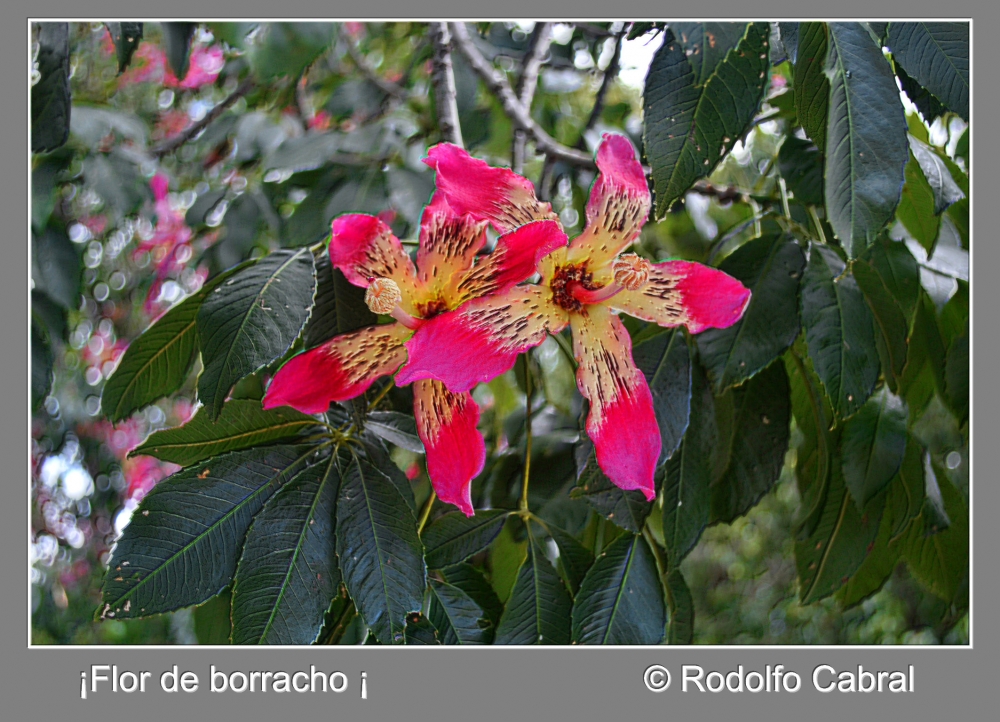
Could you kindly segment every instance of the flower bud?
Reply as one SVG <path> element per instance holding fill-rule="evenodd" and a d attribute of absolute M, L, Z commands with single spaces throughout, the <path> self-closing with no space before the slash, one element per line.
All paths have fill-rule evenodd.
<path fill-rule="evenodd" d="M 377 314 L 390 314 L 401 299 L 401 292 L 397 284 L 389 278 L 375 278 L 370 281 L 365 294 L 365 301 L 371 311 Z"/>
<path fill-rule="evenodd" d="M 612 265 L 614 281 L 624 288 L 630 291 L 637 291 L 646 284 L 649 278 L 651 263 L 634 253 L 629 253 L 617 257 Z"/>

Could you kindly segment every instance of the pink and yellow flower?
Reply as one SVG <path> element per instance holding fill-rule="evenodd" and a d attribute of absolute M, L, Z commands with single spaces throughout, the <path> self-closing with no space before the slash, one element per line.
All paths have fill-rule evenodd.
<path fill-rule="evenodd" d="M 511 369 L 518 355 L 543 341 L 546 335 L 572 327 L 579 390 L 591 403 L 586 429 L 595 446 L 598 464 L 613 483 L 625 490 L 640 489 L 650 501 L 655 496 L 654 475 L 662 444 L 648 383 L 633 361 L 630 337 L 616 313 L 621 312 L 667 327 L 683 325 L 694 334 L 708 328 L 726 328 L 740 319 L 749 301 L 750 291 L 729 275 L 701 264 L 676 260 L 653 264 L 634 254 L 620 255 L 636 240 L 649 213 L 652 197 L 631 143 L 623 136 L 606 135 L 597 153 L 598 175 L 588 200 L 586 229 L 570 243 L 555 224 L 531 223 L 538 204 L 530 182 L 506 169 L 492 168 L 456 146 L 440 145 L 432 149 L 426 162 L 437 170 L 437 192 L 454 211 L 477 221 L 492 223 L 498 231 L 514 235 L 534 226 L 552 234 L 551 243 L 537 242 L 537 247 L 555 247 L 537 266 L 541 283 L 493 288 L 454 310 L 429 318 L 405 344 L 409 360 L 396 377 L 397 383 L 438 381 L 458 395 Z"/>
<path fill-rule="evenodd" d="M 371 215 L 351 214 L 334 219 L 329 249 L 331 261 L 353 285 L 366 288 L 366 300 L 374 312 L 392 316 L 396 320 L 338 336 L 289 360 L 276 374 L 265 395 L 264 408 L 288 405 L 306 413 L 324 413 L 332 402 L 347 400 L 365 392 L 379 377 L 395 373 L 406 360 L 405 342 L 422 326 L 440 314 L 455 310 L 471 299 L 507 291 L 534 274 L 539 259 L 567 241 L 547 204 L 534 201 L 520 211 L 518 228 L 499 237 L 494 251 L 475 262 L 486 241 L 486 221 L 455 213 L 439 191 L 423 211 L 415 264 L 384 221 Z M 414 411 L 418 433 L 425 447 L 428 473 L 438 497 L 472 516 L 471 482 L 485 464 L 485 444 L 477 429 L 480 410 L 467 389 L 452 393 L 439 380 L 423 379 L 414 384 Z"/>

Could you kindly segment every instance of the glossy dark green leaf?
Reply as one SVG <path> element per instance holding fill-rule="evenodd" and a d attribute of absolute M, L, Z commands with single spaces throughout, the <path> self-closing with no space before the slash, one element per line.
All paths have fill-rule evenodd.
<path fill-rule="evenodd" d="M 938 479 L 945 475 L 937 473 L 931 460 L 929 452 L 924 452 L 923 460 L 924 474 L 924 501 L 921 513 L 923 523 L 921 527 L 925 536 L 933 535 L 950 528 L 952 523 L 947 506 L 944 499 Z"/>
<path fill-rule="evenodd" d="M 910 234 L 928 251 L 932 250 L 937 240 L 941 218 L 934 211 L 934 194 L 917 161 L 911 154 L 905 169 L 904 182 L 901 199 L 896 211 L 896 216 Z"/>
<path fill-rule="evenodd" d="M 423 531 L 421 537 L 426 550 L 426 560 L 429 568 L 438 569 L 459 563 L 488 547 L 500 532 L 510 512 L 501 509 L 479 510 L 473 517 L 467 517 L 461 511 L 450 512 L 438 518 Z"/>
<path fill-rule="evenodd" d="M 740 321 L 726 329 L 709 329 L 696 336 L 700 357 L 717 394 L 748 379 L 767 366 L 794 342 L 800 331 L 799 290 L 805 259 L 801 249 L 795 241 L 785 235 L 768 235 L 754 240 L 740 247 L 722 262 L 719 268 L 741 281 L 752 293 L 749 304 Z"/>
<path fill-rule="evenodd" d="M 654 557 L 642 535 L 623 535 L 603 550 L 582 582 L 573 607 L 572 618 L 572 637 L 574 642 L 582 644 L 659 644 L 664 639 L 666 619 L 662 588 Z"/>
<path fill-rule="evenodd" d="M 624 529 L 633 533 L 640 533 L 644 524 L 652 508 L 652 502 L 647 502 L 643 493 L 637 490 L 625 491 L 614 485 L 597 464 L 596 455 L 592 451 L 578 480 L 578 485 L 571 490 L 571 498 L 583 498 L 600 514 Z"/>
<path fill-rule="evenodd" d="M 920 278 L 919 267 L 916 260 L 904 243 L 892 240 L 884 235 L 870 247 L 864 258 L 878 274 L 883 283 L 902 311 L 908 323 L 912 320 L 920 294 Z"/>
<path fill-rule="evenodd" d="M 467 563 L 463 563 L 448 567 L 440 571 L 446 582 L 458 588 L 466 594 L 481 608 L 494 629 L 499 622 L 503 612 L 504 606 L 498 597 L 494 589 L 478 569 Z"/>
<path fill-rule="evenodd" d="M 209 292 L 228 277 L 230 273 L 255 263 L 249 262 L 209 281 L 200 291 L 173 307 L 131 343 L 122 356 L 113 374 L 104 387 L 102 398 L 102 411 L 109 420 L 118 421 L 127 417 L 133 412 L 177 390 L 184 382 L 199 347 L 196 319 L 202 301 Z"/>
<path fill-rule="evenodd" d="M 161 22 L 166 54 L 166 58 L 170 68 L 178 80 L 183 80 L 186 76 L 188 70 L 190 58 L 190 46 L 196 23 L 188 22 Z"/>
<path fill-rule="evenodd" d="M 888 29 L 888 43 L 895 61 L 905 69 L 906 73 L 924 87 L 949 108 L 968 120 L 970 84 L 969 24 L 965 22 L 923 22 L 891 22 Z"/>
<path fill-rule="evenodd" d="M 729 522 L 747 512 L 773 485 L 780 475 L 790 438 L 791 403 L 789 380 L 783 363 L 775 363 L 742 386 L 732 391 L 732 417 L 728 424 L 732 440 L 728 464 L 723 474 L 712 484 L 711 521 Z"/>
<path fill-rule="evenodd" d="M 369 414 L 365 423 L 366 428 L 381 438 L 403 449 L 416 453 L 424 453 L 424 447 L 417 433 L 415 418 L 405 413 L 394 411 L 374 411 Z"/>
<path fill-rule="evenodd" d="M 680 444 L 689 421 L 691 390 L 691 362 L 685 333 L 679 328 L 655 335 L 633 347 L 633 359 L 637 367 L 643 372 L 652 394 L 654 409 L 661 436 L 661 463 L 672 456 Z"/>
<path fill-rule="evenodd" d="M 802 604 L 809 604 L 831 594 L 844 585 L 863 563 L 877 537 L 885 496 L 877 496 L 861 511 L 848 491 L 839 467 L 839 460 L 835 460 L 828 491 L 825 497 L 820 520 L 811 535 L 795 542 L 795 555 L 799 581 L 799 596 Z"/>
<path fill-rule="evenodd" d="M 101 618 L 130 618 L 146 616 L 200 603 L 217 594 L 232 581 L 246 533 L 254 517 L 277 489 L 297 472 L 313 451 L 307 447 L 278 446 L 228 454 L 184 470 L 159 483 L 141 502 L 113 551 L 102 590 L 102 608 L 97 611 Z"/>
<path fill-rule="evenodd" d="M 438 631 L 428 618 L 417 612 L 407 616 L 405 631 L 405 644 L 410 645 L 431 646 L 442 644 L 438 636 Z"/>
<path fill-rule="evenodd" d="M 858 259 L 852 265 L 851 272 L 864 297 L 873 319 L 876 331 L 876 341 L 884 376 L 892 391 L 896 392 L 906 361 L 907 348 L 908 320 L 878 273 L 865 259 Z"/>
<path fill-rule="evenodd" d="M 572 603 L 569 593 L 560 577 L 529 531 L 529 540 L 526 557 L 520 566 L 514 586 L 496 630 L 494 643 L 503 645 L 568 644 L 571 638 L 570 633 Z"/>
<path fill-rule="evenodd" d="M 51 225 L 39 234 L 32 234 L 32 277 L 34 288 L 44 292 L 67 309 L 77 309 L 81 302 L 81 260 L 79 252 L 62 229 Z"/>
<path fill-rule="evenodd" d="M 932 192 L 933 198 L 933 210 L 934 214 L 940 214 L 952 205 L 966 197 L 965 193 L 952 175 L 946 156 L 940 154 L 928 144 L 910 135 L 909 140 L 913 157 L 917 162 Z"/>
<path fill-rule="evenodd" d="M 908 75 L 902 66 L 897 63 L 894 68 L 902 89 L 908 98 L 916 107 L 920 115 L 929 125 L 937 118 L 947 112 L 947 108 L 929 91 Z"/>
<path fill-rule="evenodd" d="M 779 36 L 785 52 L 785 58 L 794 65 L 798 56 L 798 52 L 800 29 L 802 23 L 796 22 L 777 22 L 778 28 Z M 772 57 L 772 65 L 776 62 Z"/>
<path fill-rule="evenodd" d="M 235 575 L 232 612 L 234 644 L 311 644 L 316 640 L 323 626 L 326 611 L 337 592 L 341 577 L 335 552 L 334 518 L 340 478 L 337 460 L 332 456 L 299 472 L 268 500 L 249 528 Z"/>
<path fill-rule="evenodd" d="M 548 523 L 546 529 L 558 547 L 559 553 L 557 565 L 567 583 L 571 593 L 575 595 L 579 589 L 584 578 L 594 561 L 593 553 L 570 534 L 566 531 Z"/>
<path fill-rule="evenodd" d="M 197 313 L 197 329 L 205 368 L 198 382 L 198 396 L 213 416 L 217 417 L 229 392 L 237 381 L 285 353 L 299 334 L 311 311 L 316 281 L 312 254 L 307 248 L 296 251 L 278 251 L 257 261 L 253 266 L 235 273 L 206 296 Z"/>
<path fill-rule="evenodd" d="M 268 23 L 266 35 L 259 40 L 250 56 L 251 64 L 258 76 L 265 81 L 285 76 L 296 78 L 322 54 L 326 51 L 335 37 L 337 24 L 326 22 L 290 23 Z"/>
<path fill-rule="evenodd" d="M 946 601 L 953 602 L 969 581 L 969 521 L 968 508 L 961 494 L 946 478 L 942 478 L 940 485 L 941 492 L 948 515 L 952 522 L 948 529 L 928 536 L 924 534 L 924 524 L 911 524 L 905 537 L 899 541 L 903 557 L 914 577 L 931 592 Z"/>
<path fill-rule="evenodd" d="M 807 136 L 812 140 L 819 149 L 826 150 L 826 134 L 830 86 L 825 70 L 828 51 L 828 32 L 826 22 L 803 22 L 799 24 L 797 57 L 795 63 L 793 83 L 797 115 Z"/>
<path fill-rule="evenodd" d="M 697 542 L 710 517 L 712 470 L 712 459 L 718 448 L 718 430 L 715 417 L 714 400 L 707 380 L 701 368 L 696 366 L 693 373 L 691 423 L 678 451 L 657 473 L 664 475 L 662 516 L 664 543 L 670 568 L 675 569 Z"/>
<path fill-rule="evenodd" d="M 918 516 L 923 508 L 926 494 L 925 486 L 924 450 L 915 438 L 908 436 L 903 462 L 898 473 L 889 483 L 886 498 L 886 508 L 884 522 L 889 529 L 890 540 L 894 540 L 902 534 L 912 519 Z"/>
<path fill-rule="evenodd" d="M 675 568 L 667 576 L 667 586 L 670 598 L 670 618 L 668 628 L 668 642 L 672 645 L 688 645 L 693 643 L 694 631 L 694 603 L 688 586 L 680 570 Z"/>
<path fill-rule="evenodd" d="M 365 290 L 349 283 L 341 271 L 332 267 L 328 253 L 324 252 L 317 260 L 317 289 L 314 308 L 303 334 L 306 348 L 312 348 L 337 335 L 359 329 L 377 323 L 377 317 L 367 306 L 364 301 Z"/>
<path fill-rule="evenodd" d="M 858 411 L 871 394 L 879 375 L 879 367 L 872 315 L 853 275 L 845 272 L 845 265 L 832 249 L 814 243 L 810 249 L 810 257 L 803 276 L 801 296 L 803 324 L 810 357 L 839 418 L 846 418 Z"/>
<path fill-rule="evenodd" d="M 37 40 L 38 44 L 37 65 L 40 76 L 38 82 L 31 86 L 31 149 L 34 153 L 50 151 L 63 145 L 69 136 L 71 112 L 69 22 L 43 22 L 38 24 Z"/>
<path fill-rule="evenodd" d="M 225 404 L 218 419 L 213 420 L 204 408 L 183 426 L 154 433 L 143 444 L 132 451 L 130 455 L 144 454 L 184 466 L 227 452 L 290 440 L 319 425 L 315 418 L 286 407 L 264 410 L 258 400 L 234 399 Z"/>
<path fill-rule="evenodd" d="M 949 404 L 958 416 L 959 421 L 964 421 L 969 415 L 969 393 L 970 369 L 969 336 L 967 331 L 961 335 L 954 338 L 947 352 L 945 363 L 945 391 Z"/>
<path fill-rule="evenodd" d="M 901 103 L 895 102 L 899 91 L 889 63 L 861 23 L 829 23 L 829 50 L 826 69 L 831 85 L 826 144 L 826 216 L 851 259 L 859 256 L 891 219 L 900 199 L 905 165 L 908 157 L 907 126 Z"/>
<path fill-rule="evenodd" d="M 107 26 L 116 50 L 119 75 L 127 68 L 135 51 L 143 37 L 143 22 L 108 22 Z"/>
<path fill-rule="evenodd" d="M 822 153 L 812 142 L 790 135 L 784 140 L 779 151 L 778 160 L 779 170 L 795 200 L 808 205 L 822 205 L 824 201 L 823 178 L 824 167 Z"/>
<path fill-rule="evenodd" d="M 696 180 L 707 176 L 748 128 L 760 104 L 767 84 L 769 26 L 765 23 L 681 23 L 682 32 L 675 24 L 665 32 L 664 42 L 655 55 L 646 79 L 644 95 L 644 147 L 651 166 L 656 198 L 656 217 L 662 217 L 671 205 L 687 191 Z"/>
<path fill-rule="evenodd" d="M 430 584 L 431 601 L 429 611 L 429 618 L 438 632 L 438 636 L 443 644 L 485 644 L 488 638 L 490 623 L 481 607 L 465 592 L 460 588 L 450 584 L 431 579 Z"/>
<path fill-rule="evenodd" d="M 402 496 L 386 476 L 367 459 L 353 455 L 343 468 L 339 499 L 337 503 L 337 552 L 347 589 L 372 633 L 383 644 L 403 643 L 406 615 L 421 609 L 426 577 L 422 546 L 417 533 L 416 521 Z"/>
<path fill-rule="evenodd" d="M 921 292 L 912 324 L 906 365 L 899 386 L 899 394 L 905 398 L 911 415 L 915 418 L 921 413 L 936 393 L 946 388 L 945 374 L 946 350 L 937 320 L 937 312 L 933 302 L 925 292 Z"/>
<path fill-rule="evenodd" d="M 367 430 L 361 436 L 362 445 L 365 453 L 374 466 L 380 470 L 390 481 L 404 499 L 412 512 L 416 514 L 416 503 L 411 482 L 392 459 L 389 451 L 382 440 Z"/>
<path fill-rule="evenodd" d="M 886 486 L 899 470 L 904 457 L 907 440 L 906 428 L 908 412 L 904 401 L 883 387 L 867 402 L 858 413 L 844 424 L 842 443 L 842 467 L 845 484 L 861 509 Z"/>
<path fill-rule="evenodd" d="M 837 593 L 837 599 L 844 608 L 854 606 L 878 591 L 889 578 L 902 556 L 898 546 L 891 543 L 891 525 L 887 523 L 888 509 L 879 526 L 878 534 L 864 560 Z"/>

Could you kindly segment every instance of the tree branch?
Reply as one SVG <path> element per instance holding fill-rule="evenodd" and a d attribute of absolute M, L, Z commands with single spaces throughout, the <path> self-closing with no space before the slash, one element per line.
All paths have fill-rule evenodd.
<path fill-rule="evenodd" d="M 567 147 L 558 142 L 536 123 L 519 100 L 503 74 L 489 63 L 475 46 L 464 23 L 451 23 L 452 34 L 456 45 L 501 104 L 505 113 L 515 126 L 526 132 L 534 141 L 539 150 L 549 156 L 578 167 L 595 168 L 595 161 L 589 154 Z"/>
<path fill-rule="evenodd" d="M 536 90 L 539 73 L 552 41 L 552 23 L 540 23 L 536 24 L 523 60 L 521 73 L 517 83 L 515 93 L 522 106 L 530 113 L 531 103 Z M 522 129 L 515 129 L 512 151 L 512 169 L 520 175 L 523 171 L 523 167 L 526 135 Z"/>
<path fill-rule="evenodd" d="M 434 90 L 436 107 L 440 129 L 445 140 L 460 146 L 463 144 L 457 106 L 457 93 L 451 57 L 451 36 L 446 22 L 431 23 L 430 31 L 434 45 L 431 79 Z"/>
<path fill-rule="evenodd" d="M 348 54 L 354 64 L 366 79 L 388 95 L 408 102 L 412 97 L 410 91 L 379 75 L 369 64 L 358 48 L 353 39 L 342 24 L 340 31 L 340 38 L 345 43 Z"/>
<path fill-rule="evenodd" d="M 206 116 L 183 132 L 153 148 L 150 152 L 155 157 L 160 158 L 176 150 L 195 137 L 219 117 L 240 98 L 247 94 L 255 85 L 254 81 L 248 78 L 241 82 L 235 91 L 214 107 Z"/>

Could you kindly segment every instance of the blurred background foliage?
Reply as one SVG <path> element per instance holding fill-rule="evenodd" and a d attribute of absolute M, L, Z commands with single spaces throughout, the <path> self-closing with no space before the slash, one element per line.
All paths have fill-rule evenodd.
<path fill-rule="evenodd" d="M 194 414 L 194 382 L 116 426 L 101 418 L 100 392 L 124 349 L 151 321 L 227 267 L 278 248 L 311 245 L 327 236 L 331 219 L 348 210 L 379 214 L 402 239 L 415 239 L 420 213 L 433 188 L 433 173 L 420 160 L 441 137 L 430 83 L 432 48 L 426 23 L 142 23 L 69 23 L 64 37 L 38 37 L 53 30 L 36 26 L 37 99 L 67 104 L 68 140 L 37 138 L 32 159 L 32 466 L 31 523 L 32 641 L 36 644 L 128 644 L 225 643 L 228 633 L 227 600 L 142 620 L 93 622 L 109 548 L 146 491 L 178 467 L 147 457 L 126 455 L 152 431 L 181 424 Z M 800 499 L 793 479 L 797 428 L 777 487 L 744 517 L 708 528 L 682 566 L 695 603 L 694 643 L 835 644 L 968 643 L 968 616 L 951 617 L 948 605 L 923 589 L 901 563 L 878 593 L 845 610 L 834 597 L 809 605 L 799 604 L 792 530 Z M 662 35 L 636 23 L 555 24 L 531 107 L 534 120 L 562 145 L 592 153 L 604 131 L 623 132 L 642 148 L 642 82 Z M 774 49 L 769 92 L 752 129 L 717 168 L 660 221 L 647 224 L 639 243 L 644 256 L 716 262 L 755 235 L 755 199 L 775 195 L 783 144 L 793 144 L 792 66 Z M 575 483 L 574 449 L 582 408 L 572 369 L 553 338 L 530 354 L 543 388 L 535 392 L 532 505 L 540 517 L 605 546 L 620 531 L 567 493 Z M 581 231 L 592 171 L 527 151 L 502 107 L 459 52 L 454 54 L 457 106 L 465 146 L 494 165 L 513 165 L 536 184 L 540 197 L 551 201 L 570 237 Z M 496 507 L 516 505 L 524 449 L 525 379 L 521 367 L 476 390 L 491 460 L 473 487 L 473 498 Z M 960 489 L 968 490 L 968 430 L 935 398 L 917 426 L 937 468 Z M 534 22 L 479 23 L 473 39 L 482 54 L 508 74 L 514 87 L 537 26 Z M 966 170 L 969 162 L 964 120 L 949 112 L 927 125 L 910 105 L 910 131 Z M 950 213 L 934 232 L 956 236 L 945 255 L 965 252 L 965 279 L 950 266 L 940 274 L 944 297 L 968 304 L 968 243 Z M 412 480 L 419 505 L 431 492 L 417 455 L 397 449 L 394 458 Z M 66 41 L 70 54 L 63 73 L 73 104 L 50 84 L 53 43 Z M 508 554 L 513 566 L 494 565 L 489 578 L 502 601 L 510 591 L 520 554 Z M 254 375 L 234 391 L 258 399 L 262 380 Z M 508 527 L 493 544 L 524 546 Z M 357 620 L 341 643 L 364 640 Z M 909 236 L 914 223 L 896 223 L 895 237 Z"/>

